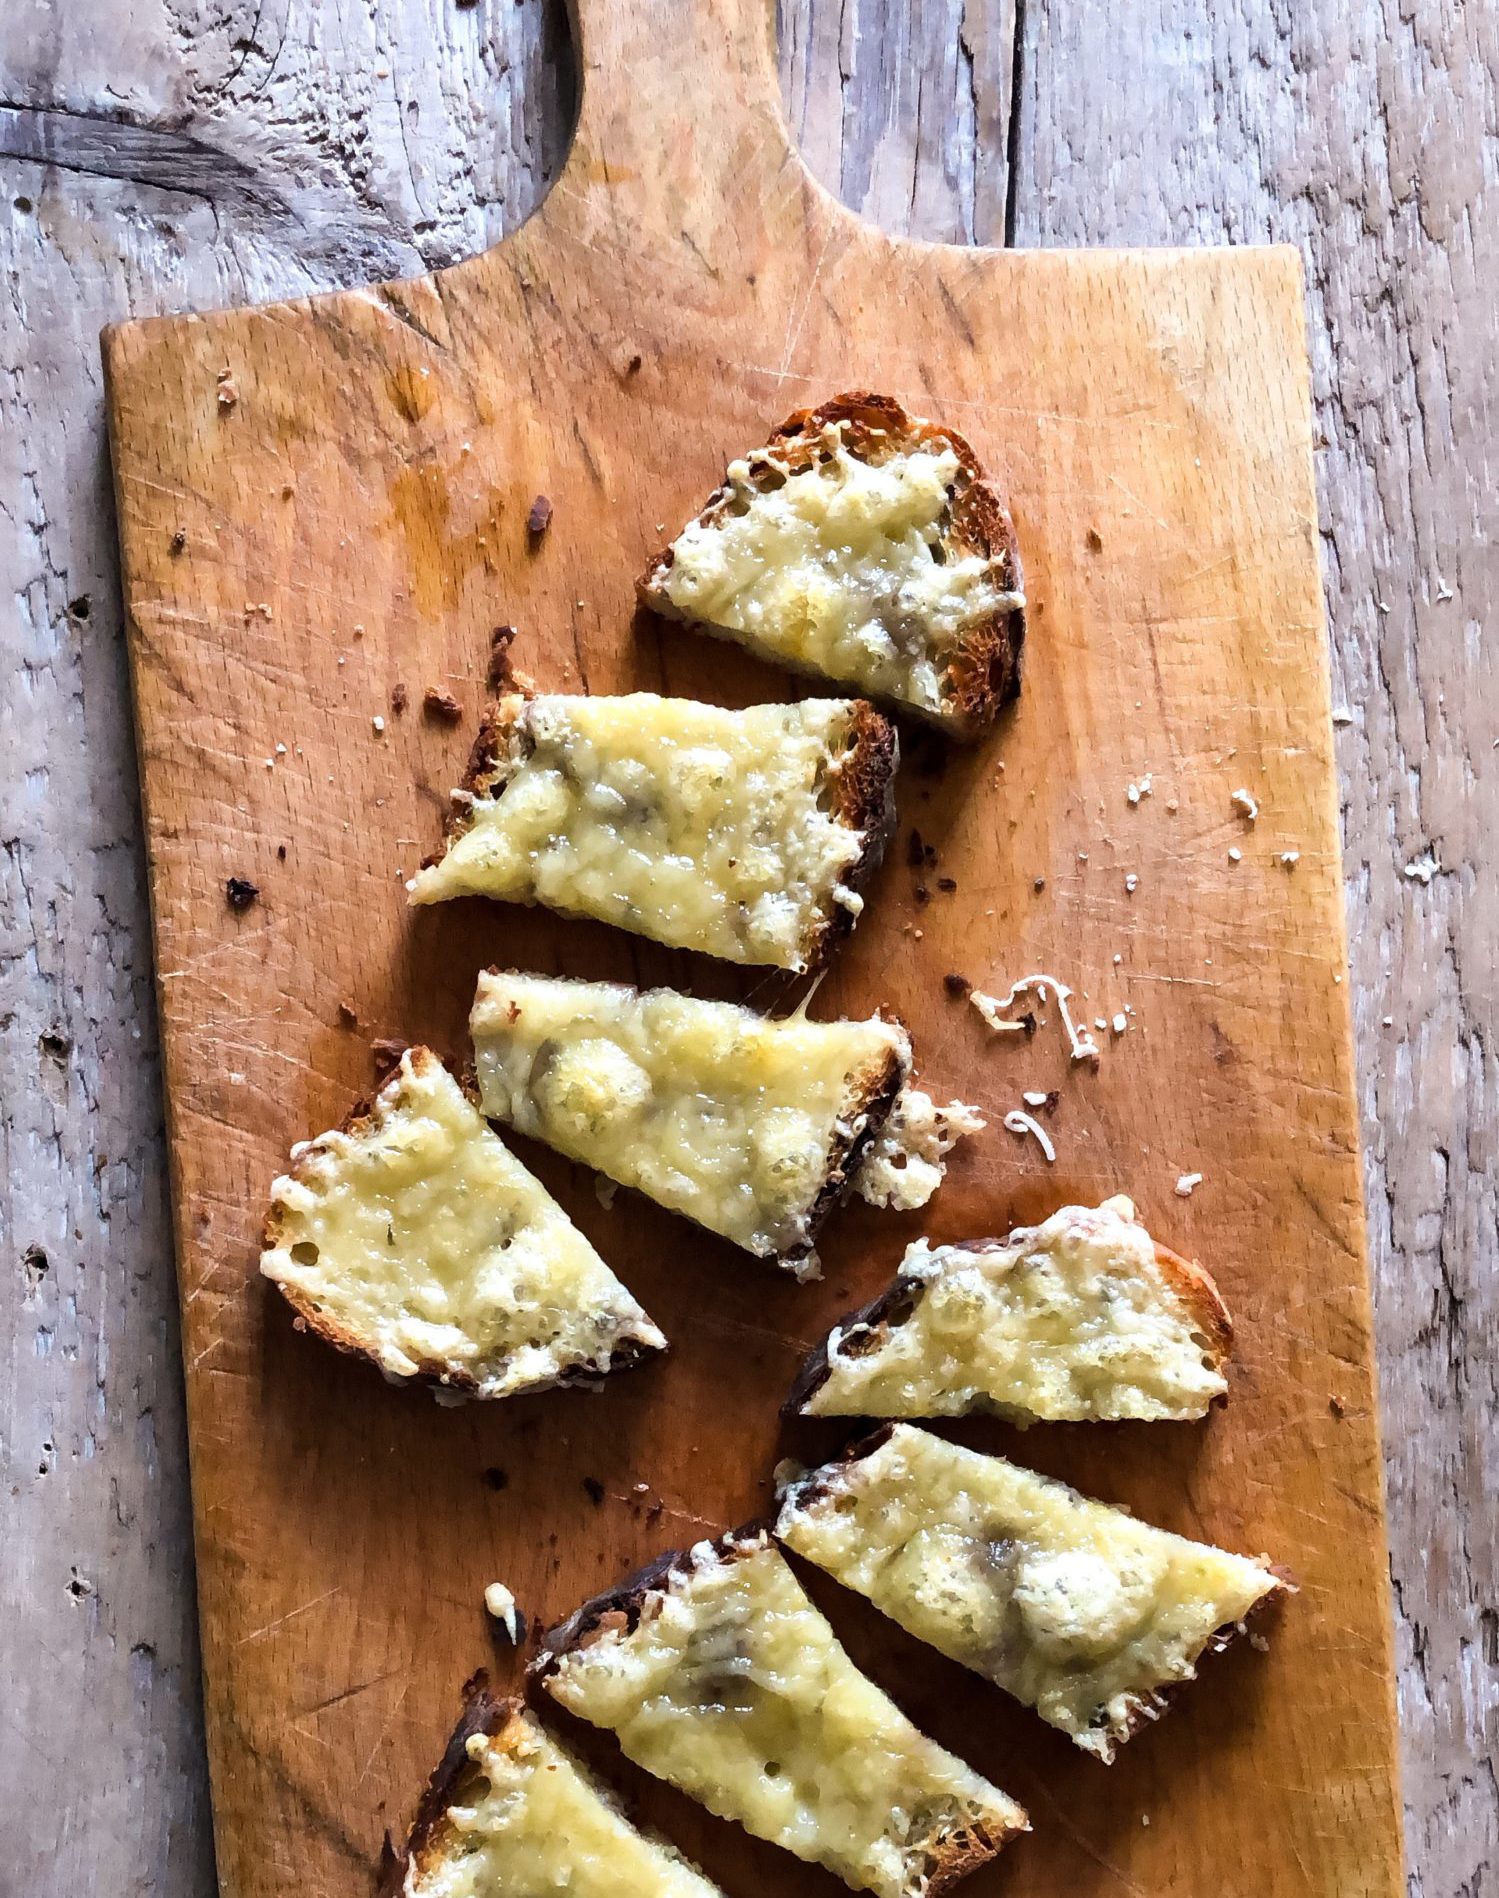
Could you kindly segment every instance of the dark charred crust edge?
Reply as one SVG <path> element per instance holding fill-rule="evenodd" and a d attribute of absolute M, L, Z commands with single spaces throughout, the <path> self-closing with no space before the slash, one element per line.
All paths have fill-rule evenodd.
<path fill-rule="evenodd" d="M 508 781 L 527 754 L 530 742 L 524 714 L 533 693 L 512 691 L 485 706 L 460 784 L 451 799 L 440 848 L 422 860 L 421 868 L 428 869 L 440 863 L 455 841 L 473 827 L 473 800 L 492 797 Z"/>
<path fill-rule="evenodd" d="M 782 1405 L 781 1416 L 813 1415 L 807 1407 L 832 1374 L 828 1348 L 834 1332 L 842 1333 L 841 1350 L 853 1342 L 852 1356 L 860 1356 L 880 1346 L 895 1328 L 907 1322 L 916 1311 L 931 1281 L 899 1272 L 890 1284 L 870 1301 L 839 1318 L 805 1358 Z M 1157 1241 L 1153 1241 L 1156 1263 L 1168 1286 L 1185 1307 L 1195 1329 L 1202 1333 L 1213 1368 L 1221 1373 L 1230 1358 L 1233 1339 L 1233 1320 L 1212 1276 L 1199 1264 L 1188 1260 Z M 977 1254 L 1007 1250 L 1020 1242 L 1020 1235 L 1036 1228 L 1017 1228 L 1005 1240 L 993 1236 L 947 1242 L 943 1248 Z M 1212 1399 L 1212 1406 L 1227 1405 L 1226 1391 Z"/>
<path fill-rule="evenodd" d="M 829 1347 L 834 1332 L 840 1332 L 843 1344 L 855 1341 L 855 1355 L 863 1355 L 862 1345 L 876 1346 L 896 1325 L 905 1323 L 916 1309 L 925 1288 L 925 1281 L 898 1272 L 893 1281 L 870 1301 L 839 1318 L 804 1360 L 781 1407 L 783 1417 L 812 1414 L 806 1408 L 831 1375 Z"/>
<path fill-rule="evenodd" d="M 593 1597 L 542 1636 L 540 1650 L 527 1669 L 529 1679 L 543 1683 L 556 1670 L 560 1657 L 589 1645 L 602 1635 L 634 1633 L 648 1600 L 653 1594 L 666 1594 L 674 1581 L 687 1579 L 706 1558 L 730 1561 L 753 1555 L 772 1545 L 770 1526 L 765 1519 L 757 1519 L 700 1544 L 666 1551 L 638 1570 Z"/>
<path fill-rule="evenodd" d="M 482 1383 L 466 1370 L 435 1360 L 419 1360 L 416 1372 L 400 1376 L 387 1370 L 359 1335 L 327 1314 L 299 1288 L 270 1279 L 293 1312 L 298 1326 L 343 1354 L 374 1366 L 386 1382 L 402 1387 L 425 1387 L 452 1398 L 481 1398 Z M 607 1364 L 596 1357 L 583 1357 L 562 1367 L 555 1376 L 539 1378 L 503 1393 L 507 1397 L 535 1394 L 549 1389 L 588 1388 L 613 1373 L 631 1370 L 663 1351 L 632 1332 L 623 1332 L 611 1343 Z M 407 1045 L 372 1096 L 358 1098 L 333 1131 L 357 1139 L 377 1129 L 382 1097 L 395 1095 L 401 1084 L 400 1061 L 409 1055 L 414 1072 L 421 1073 L 431 1064 L 445 1066 L 440 1057 L 424 1045 Z M 280 1208 L 274 1201 L 265 1212 L 261 1235 L 262 1252 L 279 1248 L 285 1237 Z M 302 1178 L 326 1135 L 317 1135 L 306 1143 L 307 1151 L 291 1161 L 287 1172 L 293 1180 Z M 454 1077 L 467 1098 L 478 1108 L 477 1084 L 471 1070 Z"/>
<path fill-rule="evenodd" d="M 960 557 L 975 554 L 998 562 L 1004 591 L 1023 591 L 1024 579 L 1012 516 L 965 437 L 949 427 L 915 417 L 895 398 L 867 391 L 848 391 L 830 398 L 814 409 L 794 411 L 774 432 L 767 443 L 747 456 L 753 478 L 771 453 L 795 471 L 812 463 L 822 433 L 830 424 L 846 424 L 845 441 L 851 452 L 870 462 L 931 444 L 951 447 L 968 479 L 954 500 L 946 546 Z M 1024 607 L 997 609 L 972 628 L 949 662 L 947 708 L 936 716 L 902 703 L 899 709 L 965 739 L 980 736 L 1019 691 L 1026 620 Z M 669 600 L 663 581 L 675 558 L 670 544 L 652 558 L 635 585 L 640 604 L 666 618 L 687 619 Z M 708 526 L 716 525 L 732 498 L 726 482 L 713 492 L 694 519 Z M 733 637 L 701 622 L 690 621 L 716 636 Z"/>
<path fill-rule="evenodd" d="M 850 745 L 833 780 L 832 813 L 841 824 L 864 837 L 860 855 L 842 879 L 843 887 L 861 896 L 879 868 L 896 826 L 895 780 L 901 758 L 895 724 L 866 700 L 855 700 L 849 730 Z M 858 919 L 846 905 L 830 899 L 828 909 L 817 919 L 807 952 L 807 973 L 813 973 L 825 966 L 841 942 L 851 934 Z"/>
<path fill-rule="evenodd" d="M 467 1742 L 478 1733 L 498 1740 L 512 1723 L 523 1723 L 523 1704 L 517 1697 L 497 1698 L 491 1694 L 487 1671 L 479 1670 L 464 1684 L 462 1713 L 424 1790 L 403 1851 L 387 1850 L 377 1882 L 376 1898 L 400 1898 L 409 1865 L 415 1863 L 422 1872 L 441 1847 L 443 1822 L 463 1782 L 474 1768 L 467 1754 Z"/>
<path fill-rule="evenodd" d="M 981 1866 L 996 1857 L 1010 1840 L 1031 1830 L 1028 1819 L 1009 1827 L 982 1820 L 975 1820 L 958 1827 L 934 1842 L 932 1861 L 925 1889 L 925 1898 L 939 1898 Z"/>
<path fill-rule="evenodd" d="M 834 1143 L 824 1181 L 807 1214 L 807 1239 L 793 1250 L 775 1256 L 778 1262 L 794 1271 L 799 1261 L 812 1251 L 819 1230 L 853 1184 L 865 1154 L 881 1132 L 912 1071 L 908 1038 L 906 1050 L 892 1049 L 878 1074 L 865 1081 L 861 1090 L 856 1080 L 851 1098 L 845 1102 L 839 1118 L 845 1120 L 862 1115 L 865 1123 L 855 1135 Z"/>

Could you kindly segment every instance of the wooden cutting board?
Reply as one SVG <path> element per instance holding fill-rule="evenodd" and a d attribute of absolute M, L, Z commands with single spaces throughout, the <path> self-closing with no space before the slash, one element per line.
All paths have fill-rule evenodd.
<path fill-rule="evenodd" d="M 970 1236 L 1126 1189 L 1159 1235 L 1211 1265 L 1239 1321 L 1231 1406 L 1203 1426 L 961 1431 L 1180 1530 L 1281 1559 L 1302 1584 L 1262 1655 L 1243 1643 L 1108 1770 L 828 1585 L 814 1584 L 853 1652 L 920 1722 L 1027 1804 L 1036 1828 L 972 1892 L 1394 1896 L 1400 1885 L 1389 1613 L 1299 270 L 1290 250 L 1019 255 L 890 241 L 825 195 L 788 144 L 763 0 L 586 0 L 581 125 L 564 175 L 540 212 L 500 248 L 436 277 L 262 309 L 123 325 L 105 343 L 164 1036 L 219 1873 L 234 1898 L 363 1893 L 385 1826 L 401 1831 L 476 1663 L 519 1677 L 491 1646 L 480 1591 L 498 1576 L 543 1624 L 657 1551 L 763 1510 L 779 1454 L 822 1455 L 835 1437 L 780 1434 L 776 1408 L 806 1345 L 887 1279 L 909 1239 Z M 843 1210 L 827 1233 L 824 1281 L 802 1288 L 628 1194 L 606 1212 L 587 1173 L 516 1143 L 676 1342 L 672 1357 L 606 1388 L 446 1411 L 305 1339 L 255 1273 L 260 1210 L 291 1142 L 337 1120 L 370 1079 L 369 1036 L 423 1038 L 461 1058 L 475 971 L 490 962 L 776 998 L 780 987 L 594 927 L 478 902 L 411 914 L 400 881 L 433 846 L 481 704 L 491 628 L 514 622 L 517 663 L 549 689 L 656 689 L 737 704 L 796 692 L 787 677 L 713 642 L 633 615 L 632 577 L 738 452 L 794 407 L 850 385 L 885 390 L 964 429 L 1012 497 L 1032 596 L 1025 694 L 988 745 L 950 755 L 915 737 L 900 782 L 901 836 L 816 1012 L 895 1007 L 911 1026 L 927 1084 L 991 1110 L 924 1214 Z M 600 1736 L 590 1754 L 735 1896 L 828 1893 L 835 1884 L 644 1780 Z M 1030 1043 L 994 1038 L 941 978 L 956 971 L 995 991 L 1037 969 L 1070 982 L 1089 1017 L 1126 1018 L 1095 1072 L 1068 1068 L 1055 1020 Z M 1056 1089 L 1054 1165 L 999 1123 L 1025 1089 Z M 422 717 L 428 686 L 458 695 L 463 730 Z M 538 492 L 555 503 L 551 533 L 532 546 L 525 516 Z M 242 912 L 225 901 L 231 875 L 260 888 Z M 1252 826 L 1231 805 L 1240 786 L 1260 804 Z"/>

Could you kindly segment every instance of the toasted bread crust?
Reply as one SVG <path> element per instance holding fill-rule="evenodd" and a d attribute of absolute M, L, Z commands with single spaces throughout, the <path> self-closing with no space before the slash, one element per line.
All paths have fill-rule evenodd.
<path fill-rule="evenodd" d="M 1159 1242 L 1153 1242 L 1157 1267 L 1190 1313 L 1194 1329 L 1202 1334 L 1215 1369 L 1221 1372 L 1231 1353 L 1233 1338 L 1232 1318 L 1211 1276 L 1198 1263 L 1186 1259 Z"/>
<path fill-rule="evenodd" d="M 950 522 L 943 545 L 958 558 L 975 555 L 999 563 L 1003 590 L 1021 592 L 1023 576 L 1013 520 L 966 438 L 948 427 L 913 416 L 895 398 L 866 391 L 849 391 L 832 397 L 815 408 L 795 411 L 776 429 L 765 446 L 745 456 L 755 480 L 779 466 L 798 474 L 816 463 L 826 428 L 840 424 L 848 452 L 876 466 L 892 456 L 928 447 L 953 450 L 966 478 L 952 494 Z M 935 716 L 903 703 L 899 708 L 966 739 L 980 735 L 1019 691 L 1026 619 L 1024 606 L 1000 607 L 973 626 L 950 659 L 944 679 L 944 710 Z M 663 582 L 675 559 L 670 543 L 653 558 L 636 584 L 639 602 L 664 617 L 690 620 L 670 600 Z M 714 527 L 724 518 L 734 496 L 726 483 L 713 492 L 695 519 L 705 526 Z"/>
<path fill-rule="evenodd" d="M 855 699 L 848 746 L 836 773 L 830 773 L 831 811 L 839 823 L 862 836 L 861 853 L 842 878 L 844 888 L 861 895 L 878 868 L 896 824 L 895 778 L 899 763 L 899 740 L 893 723 L 865 699 Z M 442 847 L 421 861 L 424 869 L 437 865 L 456 840 L 472 828 L 474 801 L 495 797 L 535 748 L 525 711 L 535 692 L 511 693 L 491 702 L 483 713 L 463 777 L 453 795 L 445 821 Z M 812 922 L 803 945 L 804 973 L 814 973 L 824 966 L 841 941 L 851 932 L 857 917 L 847 905 L 831 901 Z"/>
<path fill-rule="evenodd" d="M 518 1698 L 497 1698 L 490 1693 L 488 1673 L 481 1669 L 464 1684 L 461 1715 L 423 1792 L 405 1847 L 387 1854 L 377 1884 L 377 1898 L 399 1898 L 411 1869 L 423 1876 L 439 1857 L 444 1844 L 444 1820 L 462 1785 L 474 1768 L 466 1750 L 469 1739 L 481 1733 L 503 1746 L 512 1727 L 517 1741 L 524 1731 L 523 1704 Z"/>
<path fill-rule="evenodd" d="M 395 1379 L 360 1336 L 328 1314 L 301 1288 L 276 1280 L 277 1289 L 295 1314 L 295 1328 L 310 1333 L 342 1353 L 374 1365 L 388 1381 L 431 1388 L 455 1398 L 478 1396 L 483 1386 L 465 1367 L 434 1359 L 419 1359 L 417 1371 Z M 607 1374 L 634 1368 L 652 1354 L 653 1347 L 626 1333 L 613 1340 L 607 1365 L 594 1358 L 581 1358 L 563 1368 L 558 1375 L 516 1387 L 509 1395 L 532 1394 L 543 1390 L 591 1385 Z M 395 1093 L 400 1087 L 399 1059 L 394 1062 L 374 1095 L 357 1099 L 334 1131 L 358 1139 L 378 1128 L 378 1104 L 383 1096 Z M 286 1236 L 282 1208 L 273 1200 L 262 1222 L 262 1251 L 280 1248 Z M 294 1180 L 305 1178 L 311 1157 L 323 1135 L 306 1142 L 304 1151 L 292 1159 L 287 1174 Z M 405 1049 L 418 1073 L 431 1065 L 444 1066 L 439 1056 L 422 1045 Z M 471 1067 L 455 1077 L 469 1101 L 478 1106 L 477 1086 Z"/>
<path fill-rule="evenodd" d="M 453 843 L 473 826 L 473 800 L 494 796 L 528 754 L 531 745 L 522 716 L 532 692 L 511 692 L 492 700 L 484 707 L 461 782 L 453 794 L 445 820 L 442 846 L 422 860 L 420 868 L 427 869 L 439 863 Z"/>
<path fill-rule="evenodd" d="M 860 855 L 841 880 L 845 888 L 860 897 L 878 869 L 896 825 L 895 778 L 899 762 L 898 737 L 893 723 L 866 700 L 855 700 L 848 749 L 833 781 L 832 811 L 841 824 L 863 837 Z M 844 903 L 833 902 L 816 921 L 805 948 L 806 973 L 815 973 L 825 966 L 838 945 L 852 932 L 856 919 L 854 911 Z"/>
<path fill-rule="evenodd" d="M 909 1077 L 910 1065 L 897 1050 L 890 1051 L 879 1072 L 866 1078 L 864 1087 L 852 1089 L 836 1123 L 841 1127 L 863 1117 L 865 1122 L 858 1133 L 847 1137 L 836 1134 L 824 1181 L 807 1214 L 807 1237 L 802 1244 L 776 1256 L 777 1262 L 792 1268 L 812 1251 L 820 1228 L 851 1187 L 866 1153 L 880 1133 Z"/>
<path fill-rule="evenodd" d="M 893 1281 L 871 1300 L 840 1318 L 805 1358 L 782 1405 L 782 1416 L 809 1414 L 806 1408 L 832 1373 L 827 1349 L 834 1332 L 840 1333 L 840 1351 L 856 1358 L 880 1347 L 893 1330 L 911 1317 L 928 1288 L 929 1280 L 898 1271 Z M 1213 1369 L 1221 1374 L 1232 1352 L 1233 1321 L 1213 1279 L 1201 1266 L 1153 1240 L 1157 1267 L 1187 1310 L 1194 1331 L 1200 1335 Z M 1006 1239 L 987 1237 L 947 1242 L 951 1249 L 978 1254 L 1007 1250 L 1016 1243 L 1018 1233 L 1032 1228 L 1018 1228 Z M 1225 1392 L 1211 1399 L 1214 1406 L 1227 1404 Z"/>

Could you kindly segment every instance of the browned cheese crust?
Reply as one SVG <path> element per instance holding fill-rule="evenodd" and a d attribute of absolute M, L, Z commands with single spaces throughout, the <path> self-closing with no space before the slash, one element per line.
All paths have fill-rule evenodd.
<path fill-rule="evenodd" d="M 1023 574 L 1012 517 L 969 443 L 955 430 L 911 415 L 896 398 L 866 391 L 850 391 L 788 416 L 764 446 L 745 457 L 756 484 L 784 468 L 800 474 L 825 455 L 824 432 L 830 425 L 843 424 L 843 441 L 850 453 L 876 467 L 891 457 L 925 448 L 952 449 L 965 477 L 952 490 L 944 548 L 952 558 L 976 556 L 998 563 L 1003 591 L 1023 591 Z M 1026 620 L 1024 606 L 998 608 L 969 630 L 944 673 L 944 713 L 931 722 L 968 739 L 980 735 L 1019 691 Z M 688 619 L 668 597 L 663 580 L 675 560 L 670 544 L 653 558 L 636 584 L 639 602 L 665 618 Z M 696 519 L 708 528 L 723 521 L 734 495 L 725 484 L 711 495 Z M 921 717 L 916 707 L 900 707 Z"/>
<path fill-rule="evenodd" d="M 276 1281 L 276 1288 L 294 1312 L 294 1328 L 311 1334 L 340 1352 L 374 1365 L 385 1374 L 377 1356 L 362 1338 L 322 1310 L 302 1289 Z M 622 1336 L 613 1343 L 607 1367 L 594 1359 L 579 1360 L 555 1378 L 524 1387 L 524 1395 L 547 1389 L 591 1384 L 604 1375 L 635 1368 L 651 1355 L 637 1339 Z M 482 1386 L 466 1368 L 435 1359 L 421 1359 L 415 1372 L 400 1379 L 402 1385 L 426 1386 L 463 1396 L 474 1396 Z M 399 1090 L 399 1054 L 389 1064 L 388 1075 L 374 1097 L 358 1098 L 334 1131 L 359 1139 L 377 1127 L 376 1105 L 380 1099 Z M 262 1250 L 279 1248 L 284 1238 L 280 1207 L 273 1201 L 262 1224 Z M 307 1142 L 307 1151 L 292 1159 L 287 1170 L 293 1180 L 303 1180 L 310 1170 L 310 1159 L 318 1141 Z M 417 1046 L 406 1049 L 419 1073 L 430 1064 L 444 1065 L 429 1048 Z M 476 1081 L 470 1064 L 456 1077 L 470 1101 L 479 1105 Z"/>
<path fill-rule="evenodd" d="M 828 1344 L 834 1332 L 840 1333 L 840 1354 L 857 1359 L 882 1347 L 893 1331 L 912 1317 L 929 1287 L 927 1280 L 898 1272 L 893 1281 L 870 1301 L 839 1318 L 804 1360 L 782 1405 L 782 1416 L 801 1415 L 830 1375 Z M 1158 1268 L 1187 1309 L 1195 1332 L 1199 1333 L 1215 1370 L 1222 1371 L 1231 1353 L 1233 1329 L 1231 1316 L 1211 1276 L 1199 1265 L 1155 1241 L 1155 1257 Z M 986 1237 L 949 1242 L 953 1249 L 977 1254 L 1005 1250 L 1017 1242 L 1015 1233 L 1008 1240 Z M 1226 1394 L 1213 1399 L 1215 1406 L 1227 1403 Z"/>

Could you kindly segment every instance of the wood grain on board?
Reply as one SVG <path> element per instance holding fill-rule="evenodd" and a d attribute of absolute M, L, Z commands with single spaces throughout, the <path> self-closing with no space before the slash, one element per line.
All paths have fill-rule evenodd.
<path fill-rule="evenodd" d="M 1354 1897 L 1399 1889 L 1388 1619 L 1299 267 L 1290 251 L 1015 256 L 894 242 L 854 219 L 809 179 L 782 125 L 766 16 L 750 0 L 654 15 L 584 6 L 581 126 L 564 175 L 538 214 L 499 249 L 422 281 L 251 311 L 123 326 L 105 351 L 164 1025 L 215 1827 L 225 1890 L 353 1893 L 437 1754 L 463 1677 L 488 1649 L 481 1588 L 498 1575 L 543 1622 L 658 1549 L 763 1509 L 780 1442 L 775 1408 L 806 1342 L 885 1279 L 909 1238 L 999 1230 L 1061 1202 L 1129 1189 L 1161 1236 L 1213 1267 L 1240 1322 L 1232 1406 L 1202 1429 L 1032 1432 L 1022 1456 L 1157 1520 L 1285 1561 L 1302 1583 L 1263 1656 L 1243 1647 L 1108 1772 L 821 1586 L 849 1646 L 918 1719 L 1030 1806 L 1037 1833 L 972 1890 L 1198 1889 L 1241 1866 L 1249 1889 Z M 894 1006 L 911 1025 L 927 1085 L 986 1105 L 994 1122 L 922 1216 L 846 1209 L 828 1233 L 823 1283 L 801 1289 L 625 1194 L 606 1213 L 583 1172 L 521 1148 L 676 1342 L 671 1358 L 605 1389 L 445 1412 L 302 1339 L 254 1273 L 264 1191 L 291 1141 L 336 1119 L 369 1079 L 366 1037 L 400 1033 L 460 1053 L 474 972 L 489 961 L 748 993 L 736 973 L 543 914 L 475 904 L 410 915 L 400 880 L 432 846 L 468 737 L 420 716 L 427 686 L 454 691 L 476 717 L 492 627 L 517 625 L 516 661 L 548 688 L 666 690 L 738 703 L 795 689 L 741 655 L 631 614 L 632 576 L 734 453 L 800 401 L 852 384 L 880 387 L 965 429 L 1012 497 L 1033 599 L 1025 695 L 988 746 L 947 756 L 913 738 L 901 785 L 902 836 L 817 1010 Z M 942 975 L 1000 986 L 1036 967 L 1067 979 L 1100 1017 L 1129 1011 L 1096 1074 L 1068 1070 L 1056 1024 L 1025 1048 L 991 1040 Z M 593 1756 L 732 1891 L 833 1888 L 630 1773 L 600 1744 Z M 1054 1167 L 997 1125 L 1024 1087 L 1061 1087 Z M 552 531 L 533 549 L 524 522 L 537 492 L 554 502 Z M 911 828 L 939 852 L 934 871 L 908 863 Z M 249 910 L 225 903 L 229 875 L 260 886 Z M 1230 804 L 1242 784 L 1262 807 L 1253 827 Z"/>

